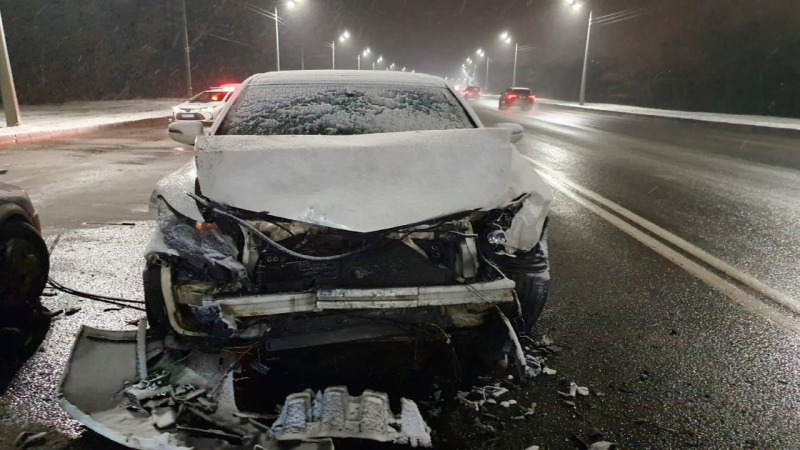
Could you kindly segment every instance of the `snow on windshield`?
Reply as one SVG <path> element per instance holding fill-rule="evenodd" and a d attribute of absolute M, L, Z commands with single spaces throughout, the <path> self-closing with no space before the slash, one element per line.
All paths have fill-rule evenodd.
<path fill-rule="evenodd" d="M 352 135 L 410 131 L 476 128 L 462 106 L 449 90 L 444 88 L 365 86 L 348 86 L 340 85 L 298 85 L 294 86 L 262 85 L 251 86 L 239 98 L 226 117 L 218 134 L 226 135 Z"/>

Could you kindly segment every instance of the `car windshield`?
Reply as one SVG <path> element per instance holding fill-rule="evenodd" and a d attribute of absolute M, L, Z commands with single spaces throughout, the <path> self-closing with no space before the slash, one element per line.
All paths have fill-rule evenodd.
<path fill-rule="evenodd" d="M 532 93 L 530 89 L 514 89 L 512 92 L 520 96 L 527 96 L 532 94 L 530 93 Z"/>
<path fill-rule="evenodd" d="M 188 100 L 195 103 L 201 103 L 218 102 L 224 100 L 228 92 L 210 91 L 206 91 Z"/>
<path fill-rule="evenodd" d="M 238 99 L 224 120 L 217 134 L 226 135 L 352 135 L 412 131 L 472 128 L 476 127 L 464 108 L 450 91 L 445 88 L 382 86 L 335 85 L 251 85 Z"/>

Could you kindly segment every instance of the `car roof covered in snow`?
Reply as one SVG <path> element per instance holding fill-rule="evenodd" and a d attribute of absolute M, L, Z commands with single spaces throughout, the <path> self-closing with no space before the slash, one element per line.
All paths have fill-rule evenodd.
<path fill-rule="evenodd" d="M 320 70 L 318 71 L 287 71 L 263 73 L 252 76 L 247 84 L 254 85 L 289 85 L 312 84 L 346 84 L 418 87 L 431 87 L 446 88 L 446 82 L 441 78 L 429 75 L 405 72 L 341 70 Z"/>

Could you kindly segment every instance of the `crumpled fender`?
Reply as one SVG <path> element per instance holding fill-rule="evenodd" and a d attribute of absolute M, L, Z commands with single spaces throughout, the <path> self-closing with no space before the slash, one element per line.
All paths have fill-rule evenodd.
<path fill-rule="evenodd" d="M 157 185 L 150 199 L 150 212 L 153 219 L 157 219 L 158 206 L 157 201 L 159 197 L 163 198 L 169 206 L 182 215 L 198 222 L 205 220 L 199 210 L 195 201 L 186 194 L 191 193 L 195 193 L 195 187 L 197 175 L 197 171 L 194 158 L 193 160 L 176 171 L 160 180 Z"/>

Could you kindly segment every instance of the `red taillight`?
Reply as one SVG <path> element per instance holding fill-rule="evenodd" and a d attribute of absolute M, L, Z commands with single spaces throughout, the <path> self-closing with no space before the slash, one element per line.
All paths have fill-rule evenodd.
<path fill-rule="evenodd" d="M 534 95 L 530 95 L 527 97 L 531 100 L 535 100 L 536 96 Z"/>
<path fill-rule="evenodd" d="M 518 97 L 518 95 L 512 93 L 507 95 L 507 99 L 510 100 L 514 99 Z"/>

